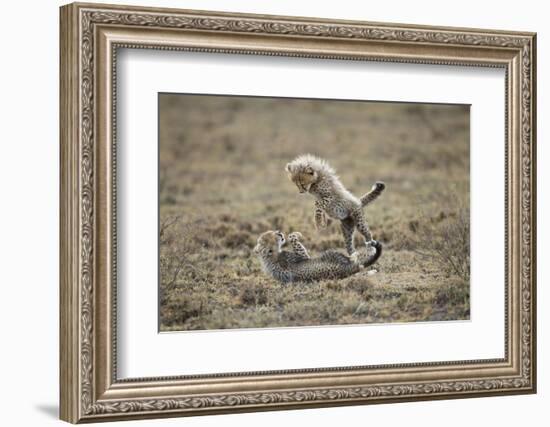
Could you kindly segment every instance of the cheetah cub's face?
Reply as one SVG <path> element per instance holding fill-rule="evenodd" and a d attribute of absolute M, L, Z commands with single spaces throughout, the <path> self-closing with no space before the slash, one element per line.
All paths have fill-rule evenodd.
<path fill-rule="evenodd" d="M 318 173 L 311 165 L 307 164 L 300 163 L 295 161 L 287 164 L 285 168 L 289 178 L 297 187 L 300 193 L 304 193 L 309 192 L 312 185 L 316 183 L 319 177 Z"/>
<path fill-rule="evenodd" d="M 282 246 L 286 243 L 285 238 L 283 233 L 279 231 L 267 231 L 260 235 L 254 248 L 254 252 L 261 256 L 265 258 L 270 258 L 274 257 L 281 252 Z"/>

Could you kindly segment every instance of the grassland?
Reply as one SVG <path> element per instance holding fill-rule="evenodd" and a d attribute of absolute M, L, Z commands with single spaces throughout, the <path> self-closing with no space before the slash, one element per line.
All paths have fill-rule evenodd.
<path fill-rule="evenodd" d="M 469 319 L 469 115 L 467 107 L 462 106 L 293 100 L 162 94 L 160 98 L 160 327 L 162 331 L 445 320 Z M 301 153 L 312 153 L 328 159 L 337 170 L 344 184 L 356 195 L 366 193 L 377 179 L 387 183 L 387 191 L 365 211 L 375 238 L 384 244 L 384 252 L 372 276 L 361 273 L 343 280 L 328 280 L 313 284 L 281 285 L 265 275 L 252 251 L 259 233 L 271 229 L 302 232 L 306 246 L 312 254 L 328 249 L 343 249 L 343 241 L 337 222 L 319 232 L 313 226 L 313 197 L 299 194 L 283 172 L 286 162 Z"/>

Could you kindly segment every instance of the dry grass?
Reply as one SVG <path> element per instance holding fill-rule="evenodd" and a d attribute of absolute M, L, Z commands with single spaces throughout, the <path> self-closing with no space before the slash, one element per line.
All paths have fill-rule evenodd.
<path fill-rule="evenodd" d="M 415 227 L 415 234 L 412 240 L 416 252 L 425 259 L 431 259 L 439 264 L 440 268 L 448 273 L 461 277 L 464 281 L 468 282 L 470 278 L 470 226 L 469 209 L 465 208 L 461 203 L 456 203 L 450 218 L 441 217 L 436 219 L 436 225 L 431 219 L 425 220 L 420 224 Z"/>
<path fill-rule="evenodd" d="M 469 116 L 467 107 L 376 103 L 339 102 L 177 95 L 160 95 L 160 223 L 161 330 L 184 330 L 465 319 L 469 318 L 469 218 Z M 338 224 L 333 222 L 328 229 L 317 232 L 313 225 L 313 198 L 300 195 L 286 177 L 283 166 L 295 156 L 306 151 L 327 158 L 337 170 L 344 184 L 358 196 L 369 190 L 375 180 L 384 180 L 388 187 L 382 197 L 367 208 L 366 213 L 374 236 L 384 244 L 384 253 L 376 267 L 380 271 L 371 277 L 361 274 L 339 281 L 329 280 L 314 284 L 281 285 L 264 275 L 252 252 L 257 236 L 268 229 L 303 232 L 305 244 L 312 254 L 331 248 L 344 249 Z"/>

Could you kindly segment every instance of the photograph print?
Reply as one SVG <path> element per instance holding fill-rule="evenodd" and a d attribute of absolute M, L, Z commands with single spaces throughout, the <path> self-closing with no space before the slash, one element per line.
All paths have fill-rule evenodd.
<path fill-rule="evenodd" d="M 158 97 L 159 121 L 159 328 L 160 332 L 256 328 L 266 328 L 468 320 L 470 316 L 470 105 L 406 103 L 368 101 L 160 93 Z"/>

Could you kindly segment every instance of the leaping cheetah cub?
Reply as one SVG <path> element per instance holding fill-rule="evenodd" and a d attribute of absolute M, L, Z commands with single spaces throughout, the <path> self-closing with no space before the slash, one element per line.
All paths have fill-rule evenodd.
<path fill-rule="evenodd" d="M 350 256 L 354 256 L 355 250 L 353 239 L 353 235 L 356 228 L 364 237 L 368 248 L 374 246 L 372 236 L 364 216 L 362 208 L 377 198 L 385 190 L 385 184 L 381 182 L 376 182 L 371 191 L 360 198 L 358 198 L 348 191 L 341 182 L 334 169 L 324 160 L 309 154 L 298 157 L 286 165 L 286 170 L 291 181 L 297 186 L 300 193 L 310 192 L 315 198 L 315 223 L 317 228 L 326 227 L 326 215 L 341 221 L 341 229 L 344 237 L 346 249 Z"/>
<path fill-rule="evenodd" d="M 380 256 L 383 248 L 379 242 L 373 240 L 374 255 L 369 255 L 364 251 L 356 252 L 357 256 L 353 258 L 334 250 L 328 250 L 313 259 L 300 241 L 301 233 L 297 232 L 291 233 L 288 238 L 293 251 L 286 251 L 282 249 L 286 242 L 284 235 L 281 231 L 267 231 L 258 238 L 254 251 L 260 258 L 264 271 L 280 282 L 284 283 L 297 282 L 311 282 L 326 279 L 340 279 L 350 276 L 375 263 Z"/>

